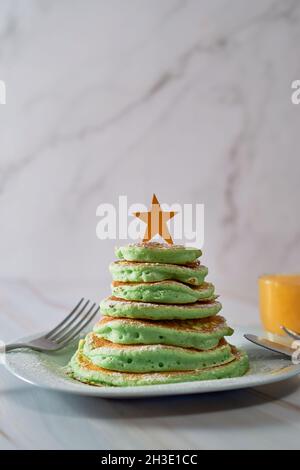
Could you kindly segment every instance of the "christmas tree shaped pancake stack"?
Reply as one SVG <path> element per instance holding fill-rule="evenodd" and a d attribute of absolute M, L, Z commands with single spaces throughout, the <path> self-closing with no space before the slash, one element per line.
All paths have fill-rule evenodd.
<path fill-rule="evenodd" d="M 78 349 L 70 362 L 70 373 L 72 377 L 85 383 L 96 385 L 127 386 L 159 384 L 201 380 L 220 379 L 241 376 L 248 370 L 248 358 L 246 353 L 229 344 L 224 338 L 234 333 L 220 314 L 221 304 L 216 299 L 214 285 L 206 281 L 208 269 L 199 262 L 201 250 L 194 248 L 170 244 L 144 242 L 115 249 L 118 260 L 109 265 L 113 280 L 112 285 L 112 295 L 100 302 L 102 317 L 85 339 L 80 341 Z"/>

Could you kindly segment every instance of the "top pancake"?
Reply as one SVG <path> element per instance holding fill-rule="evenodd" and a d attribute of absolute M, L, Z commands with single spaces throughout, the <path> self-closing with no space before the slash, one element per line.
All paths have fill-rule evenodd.
<path fill-rule="evenodd" d="M 153 242 L 146 243 L 131 244 L 123 247 L 116 247 L 115 253 L 118 258 L 122 260 L 144 262 L 146 262 L 176 264 L 180 265 L 194 262 L 202 253 L 200 249 L 178 245 L 172 245 Z"/>

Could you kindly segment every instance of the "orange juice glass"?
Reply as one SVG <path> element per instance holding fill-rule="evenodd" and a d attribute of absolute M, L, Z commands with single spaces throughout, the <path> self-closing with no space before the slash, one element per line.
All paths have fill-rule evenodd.
<path fill-rule="evenodd" d="M 264 275 L 259 278 L 259 294 L 260 316 L 268 338 L 277 341 L 289 343 L 293 340 L 288 338 L 282 330 L 281 325 L 300 333 L 300 274 L 276 274 L 274 275 Z"/>

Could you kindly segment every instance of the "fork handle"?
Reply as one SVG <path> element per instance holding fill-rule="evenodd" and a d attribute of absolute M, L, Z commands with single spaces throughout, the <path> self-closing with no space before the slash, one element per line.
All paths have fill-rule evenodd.
<path fill-rule="evenodd" d="M 27 347 L 29 346 L 23 343 L 10 343 L 12 344 L 5 345 L 5 352 L 9 352 L 13 350 Z"/>

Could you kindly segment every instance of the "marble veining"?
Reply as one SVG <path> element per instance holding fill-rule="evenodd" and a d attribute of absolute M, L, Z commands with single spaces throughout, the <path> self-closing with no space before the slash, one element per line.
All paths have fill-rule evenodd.
<path fill-rule="evenodd" d="M 3 0 L 0 15 L 0 78 L 7 83 L 7 104 L 0 107 L 0 130 L 1 142 L 0 165 L 1 261 L 0 276 L 5 279 L 23 279 L 35 286 L 48 281 L 68 282 L 82 279 L 97 284 L 112 257 L 113 241 L 101 242 L 95 237 L 96 207 L 102 202 L 117 202 L 118 195 L 127 194 L 130 202 L 148 202 L 154 190 L 163 202 L 197 202 L 205 204 L 205 256 L 221 292 L 252 300 L 256 299 L 256 278 L 264 272 L 297 270 L 299 265 L 299 223 L 296 216 L 299 198 L 299 159 L 296 152 L 300 119 L 299 107 L 291 105 L 290 88 L 292 80 L 299 78 L 300 3 L 293 0 L 232 1 L 164 0 L 115 0 L 111 2 L 91 0 L 87 9 L 83 1 L 45 2 L 13 2 Z"/>

